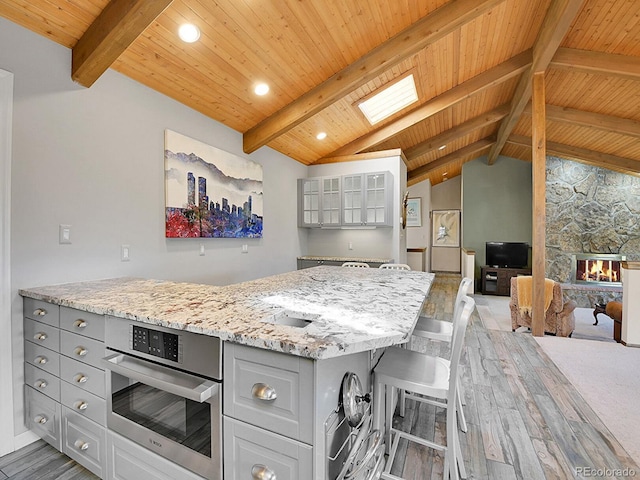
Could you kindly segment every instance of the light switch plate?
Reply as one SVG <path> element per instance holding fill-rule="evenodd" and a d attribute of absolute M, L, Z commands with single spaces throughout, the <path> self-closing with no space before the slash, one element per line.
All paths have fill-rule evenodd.
<path fill-rule="evenodd" d="M 121 260 L 122 262 L 126 262 L 130 261 L 130 249 L 129 245 L 123 245 L 125 244 L 121 245 Z"/>
<path fill-rule="evenodd" d="M 71 244 L 71 225 L 64 224 L 60 224 L 59 227 L 59 244 Z"/>

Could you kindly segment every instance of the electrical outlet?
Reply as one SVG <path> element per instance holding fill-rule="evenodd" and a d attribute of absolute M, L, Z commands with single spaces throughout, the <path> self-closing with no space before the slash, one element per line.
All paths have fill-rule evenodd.
<path fill-rule="evenodd" d="M 121 245 L 121 260 L 122 262 L 126 262 L 130 261 L 130 249 L 129 245 Z"/>
<path fill-rule="evenodd" d="M 59 226 L 59 244 L 71 244 L 71 225 L 61 224 Z"/>

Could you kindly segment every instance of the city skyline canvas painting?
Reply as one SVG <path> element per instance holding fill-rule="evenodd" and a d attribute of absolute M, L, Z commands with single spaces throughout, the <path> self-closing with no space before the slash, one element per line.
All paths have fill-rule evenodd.
<path fill-rule="evenodd" d="M 170 130 L 165 130 L 165 237 L 170 238 L 262 238 L 263 220 L 263 176 L 262 165 Z"/>

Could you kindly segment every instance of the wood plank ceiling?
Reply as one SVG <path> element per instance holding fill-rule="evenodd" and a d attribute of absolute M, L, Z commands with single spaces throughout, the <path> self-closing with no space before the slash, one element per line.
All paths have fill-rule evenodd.
<path fill-rule="evenodd" d="M 547 153 L 630 173 L 640 173 L 640 1 L 631 0 L 215 0 L 0 0 L 0 15 L 73 50 L 72 79 L 89 88 L 110 67 L 242 133 L 246 154 L 267 145 L 306 165 L 349 160 L 354 154 L 401 148 L 406 159 L 409 185 L 428 179 L 434 184 L 460 174 L 463 164 L 484 154 L 491 165 L 500 155 L 531 161 L 531 78 L 535 72 L 545 72 Z M 372 127 L 357 108 L 360 101 L 411 72 L 416 80 L 419 101 Z M 200 27 L 201 39 L 190 45 L 177 38 L 178 25 L 187 22 Z M 261 81 L 270 85 L 270 92 L 261 98 L 252 89 Z M 320 130 L 328 133 L 325 140 L 315 139 Z"/>

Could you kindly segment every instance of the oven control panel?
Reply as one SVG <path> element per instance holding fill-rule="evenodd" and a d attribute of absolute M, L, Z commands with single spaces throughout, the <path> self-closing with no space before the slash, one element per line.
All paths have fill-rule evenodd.
<path fill-rule="evenodd" d="M 181 344 L 179 335 L 143 327 L 136 325 L 132 325 L 131 334 L 131 346 L 133 350 L 157 357 L 175 362 L 179 362 L 181 358 Z"/>

